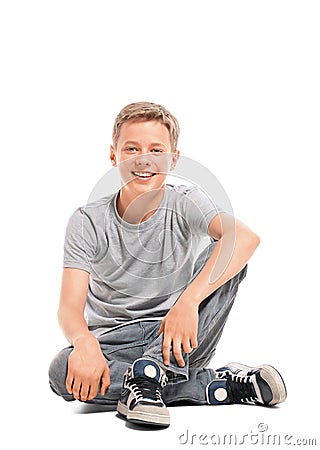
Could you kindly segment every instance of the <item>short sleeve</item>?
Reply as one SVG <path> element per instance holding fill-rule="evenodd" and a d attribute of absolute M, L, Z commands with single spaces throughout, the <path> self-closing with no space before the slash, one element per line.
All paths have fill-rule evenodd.
<path fill-rule="evenodd" d="M 216 215 L 224 210 L 217 205 L 216 205 L 212 199 L 198 187 L 192 187 L 186 194 L 186 201 L 187 199 L 185 215 L 186 213 L 186 219 L 190 227 L 192 232 L 197 235 L 204 236 L 208 236 L 208 228 L 211 221 Z"/>
<path fill-rule="evenodd" d="M 91 261 L 94 256 L 96 251 L 97 241 L 94 225 L 89 217 L 86 213 L 85 208 L 81 207 L 76 210 L 70 218 L 67 225 L 64 244 L 64 250 L 63 267 L 82 269 L 90 273 L 91 271 Z"/>

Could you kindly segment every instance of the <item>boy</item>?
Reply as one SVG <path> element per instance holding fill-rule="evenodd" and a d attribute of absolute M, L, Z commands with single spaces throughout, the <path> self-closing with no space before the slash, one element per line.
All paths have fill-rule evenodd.
<path fill-rule="evenodd" d="M 167 173 L 173 169 L 179 157 L 177 146 L 180 126 L 174 116 L 162 106 L 146 102 L 139 102 L 128 105 L 120 111 L 115 121 L 110 156 L 112 166 L 119 166 L 122 182 L 120 190 L 77 210 L 70 218 L 66 232 L 61 296 L 58 314 L 61 327 L 71 346 L 61 351 L 52 361 L 49 372 L 50 385 L 53 391 L 68 401 L 76 399 L 84 402 L 117 405 L 117 411 L 130 421 L 155 426 L 169 426 L 169 413 L 166 405 L 184 400 L 197 404 L 213 404 L 252 403 L 271 406 L 286 400 L 286 390 L 282 377 L 272 366 L 250 367 L 235 363 L 216 370 L 206 367 L 213 355 L 240 284 L 246 274 L 247 262 L 259 244 L 259 237 L 242 223 L 218 208 L 195 186 L 174 186 L 166 183 Z M 198 255 L 194 253 L 202 238 L 210 236 L 210 244 Z"/>

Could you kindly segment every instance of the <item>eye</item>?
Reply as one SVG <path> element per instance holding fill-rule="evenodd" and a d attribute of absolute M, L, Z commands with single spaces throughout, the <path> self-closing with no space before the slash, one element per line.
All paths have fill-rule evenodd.
<path fill-rule="evenodd" d="M 126 151 L 130 153 L 131 153 L 135 152 L 136 148 L 134 147 L 130 147 L 126 148 Z"/>
<path fill-rule="evenodd" d="M 155 153 L 160 153 L 163 151 L 160 149 L 152 149 L 152 152 Z"/>

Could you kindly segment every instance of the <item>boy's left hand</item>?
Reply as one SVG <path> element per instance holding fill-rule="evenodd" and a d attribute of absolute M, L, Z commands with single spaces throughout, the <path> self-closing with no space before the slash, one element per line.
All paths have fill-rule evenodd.
<path fill-rule="evenodd" d="M 185 363 L 182 354 L 182 349 L 187 354 L 191 352 L 193 348 L 197 347 L 198 315 L 198 306 L 191 303 L 178 300 L 176 304 L 171 309 L 163 319 L 158 334 L 160 335 L 163 331 L 163 348 L 162 346 L 163 361 L 166 366 L 170 363 L 170 351 L 172 345 L 172 350 L 179 367 L 184 367 Z"/>

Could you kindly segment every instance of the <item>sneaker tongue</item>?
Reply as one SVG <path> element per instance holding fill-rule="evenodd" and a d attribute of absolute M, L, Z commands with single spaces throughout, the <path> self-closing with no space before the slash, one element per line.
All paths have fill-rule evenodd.
<path fill-rule="evenodd" d="M 258 398 L 257 396 L 253 381 L 249 376 L 245 379 L 235 377 L 235 380 L 231 375 L 227 379 L 227 386 L 229 393 L 232 397 L 235 403 L 246 402 L 251 402 Z"/>
<path fill-rule="evenodd" d="M 139 359 L 134 362 L 132 366 L 132 370 L 133 378 L 139 377 L 143 377 L 152 379 L 157 381 L 160 382 L 161 373 L 161 369 L 160 368 L 156 363 L 151 360 L 145 359 Z"/>

